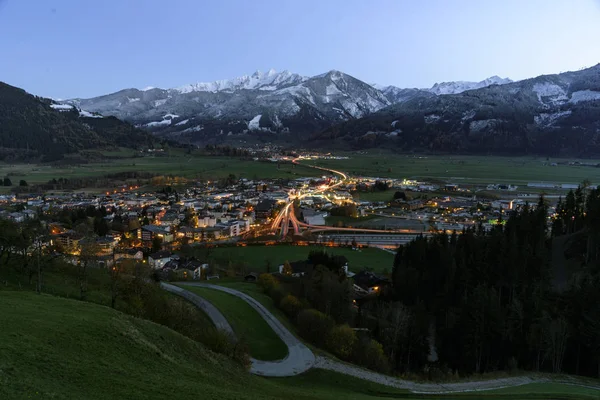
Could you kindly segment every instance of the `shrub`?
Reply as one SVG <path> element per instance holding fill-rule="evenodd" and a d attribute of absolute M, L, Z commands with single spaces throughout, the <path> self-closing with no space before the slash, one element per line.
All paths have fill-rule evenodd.
<path fill-rule="evenodd" d="M 319 346 L 323 346 L 329 335 L 330 331 L 334 328 L 335 324 L 334 320 L 330 317 L 314 309 L 307 309 L 299 312 L 297 319 L 297 323 L 300 335 L 311 342 Z"/>
<path fill-rule="evenodd" d="M 260 275 L 259 276 L 257 283 L 262 289 L 265 293 L 269 293 L 274 287 L 278 287 L 279 286 L 279 282 L 277 280 L 273 275 L 264 273 Z"/>
<path fill-rule="evenodd" d="M 248 345 L 244 340 L 237 340 L 228 333 L 211 327 L 210 329 L 203 329 L 199 335 L 199 341 L 208 347 L 212 351 L 226 355 L 246 368 L 248 368 L 251 364 Z"/>
<path fill-rule="evenodd" d="M 217 353 L 225 354 L 229 353 L 232 345 L 233 339 L 227 332 L 221 330 L 215 329 L 204 329 L 201 334 L 202 339 L 201 342 L 207 346 L 211 350 Z"/>
<path fill-rule="evenodd" d="M 279 307 L 291 318 L 295 318 L 298 314 L 303 308 L 303 305 L 298 298 L 290 294 L 289 294 L 283 298 L 279 304 Z"/>
<path fill-rule="evenodd" d="M 250 369 L 251 363 L 249 352 L 249 347 L 246 341 L 242 340 L 238 340 L 237 342 L 233 342 L 231 346 L 231 350 L 228 355 L 234 360 L 246 368 Z"/>
<path fill-rule="evenodd" d="M 387 359 L 384 353 L 382 345 L 374 339 L 366 339 L 365 340 L 356 342 L 352 354 L 352 359 L 357 363 L 375 371 L 386 372 L 389 368 Z"/>
<path fill-rule="evenodd" d="M 271 298 L 276 306 L 279 306 L 284 297 L 286 297 L 287 293 L 284 289 L 279 286 L 274 286 L 276 287 L 271 288 L 268 293 Z"/>
<path fill-rule="evenodd" d="M 343 359 L 348 359 L 351 355 L 357 341 L 357 338 L 354 330 L 349 325 L 345 324 L 334 327 L 331 331 L 330 331 L 326 341 L 327 349 L 337 356 Z"/>

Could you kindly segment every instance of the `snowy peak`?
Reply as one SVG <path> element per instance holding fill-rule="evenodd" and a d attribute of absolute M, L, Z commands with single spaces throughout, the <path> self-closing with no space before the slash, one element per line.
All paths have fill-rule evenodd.
<path fill-rule="evenodd" d="M 393 104 L 405 102 L 417 97 L 431 97 L 436 95 L 428 91 L 412 88 L 400 88 L 393 86 L 384 86 L 378 85 L 374 87 L 381 91 L 386 98 Z"/>
<path fill-rule="evenodd" d="M 300 83 L 308 79 L 308 78 L 285 70 L 280 73 L 271 68 L 268 72 L 264 73 L 259 70 L 255 72 L 250 76 L 246 75 L 231 79 L 221 80 L 210 82 L 201 82 L 182 86 L 171 90 L 181 93 L 202 92 L 231 92 L 239 90 L 260 90 L 273 91 L 288 86 Z"/>
<path fill-rule="evenodd" d="M 502 78 L 498 76 L 494 75 L 494 76 L 488 78 L 478 83 L 481 84 L 485 87 L 495 84 L 500 85 L 508 84 L 513 82 L 511 79 L 507 78 Z"/>
<path fill-rule="evenodd" d="M 501 78 L 497 76 L 493 76 L 491 77 L 479 82 L 458 81 L 452 82 L 435 83 L 432 88 L 424 90 L 437 95 L 456 94 L 469 90 L 479 89 L 485 87 L 495 84 L 501 85 L 513 82 L 513 81 L 507 78 Z"/>

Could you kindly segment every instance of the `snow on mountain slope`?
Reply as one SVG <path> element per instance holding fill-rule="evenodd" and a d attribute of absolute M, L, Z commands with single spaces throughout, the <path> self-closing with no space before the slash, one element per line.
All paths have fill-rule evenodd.
<path fill-rule="evenodd" d="M 587 90 L 583 90 L 581 91 L 577 91 L 572 93 L 571 99 L 569 101 L 572 103 L 578 103 L 582 101 L 589 101 L 600 100 L 600 92 L 598 91 Z"/>
<path fill-rule="evenodd" d="M 415 151 L 470 152 L 482 154 L 540 154 L 558 156 L 574 155 L 596 158 L 600 152 L 600 64 L 581 70 L 551 75 L 545 75 L 506 84 L 495 84 L 455 94 L 439 95 L 429 92 L 429 97 L 418 96 L 406 101 L 399 101 L 379 112 L 373 113 L 361 119 L 349 120 L 314 135 L 314 142 L 332 144 L 339 142 L 354 148 L 389 147 L 397 146 L 405 150 Z M 462 82 L 437 86 L 437 93 L 453 90 L 462 90 L 471 85 Z M 389 91 L 400 93 L 401 89 L 383 87 L 384 95 Z M 492 82 L 502 82 L 497 79 L 489 79 L 480 85 Z"/>
<path fill-rule="evenodd" d="M 374 87 L 381 91 L 386 98 L 393 104 L 400 103 L 411 100 L 416 97 L 428 97 L 435 96 L 434 94 L 428 91 L 414 88 L 408 88 L 404 89 L 394 86 L 390 86 L 374 85 Z"/>
<path fill-rule="evenodd" d="M 50 104 L 50 107 L 61 112 L 68 112 L 72 111 L 75 106 L 70 104 L 63 104 L 53 103 L 55 104 Z M 77 108 L 80 117 L 95 118 L 103 118 L 103 116 L 99 114 L 95 114 L 88 111 Z"/>
<path fill-rule="evenodd" d="M 382 92 L 391 103 L 400 103 L 411 100 L 416 97 L 431 97 L 427 95 L 436 95 L 457 94 L 468 90 L 472 90 L 490 86 L 494 84 L 502 85 L 513 82 L 509 79 L 504 79 L 497 76 L 493 76 L 480 82 L 473 82 L 463 81 L 436 83 L 432 88 L 427 89 L 405 88 L 401 88 L 394 86 L 387 86 L 376 84 L 372 84 L 371 86 Z"/>
<path fill-rule="evenodd" d="M 51 104 L 50 107 L 57 110 L 66 110 L 70 111 L 73 107 L 72 105 L 68 104 Z"/>
<path fill-rule="evenodd" d="M 209 92 L 232 91 L 240 90 L 244 89 L 249 90 L 255 89 L 264 90 L 275 90 L 282 87 L 299 83 L 309 78 L 288 72 L 287 70 L 281 72 L 277 72 L 272 69 L 265 73 L 260 72 L 262 71 L 257 71 L 250 76 L 246 75 L 232 79 L 220 80 L 212 82 L 201 82 L 182 86 L 174 89 L 180 93 L 201 92 Z"/>
<path fill-rule="evenodd" d="M 359 118 L 392 104 L 384 94 L 366 83 L 339 71 L 332 71 L 313 77 L 305 77 L 288 71 L 278 72 L 271 70 L 265 73 L 257 71 L 253 74 L 221 81 L 196 83 L 172 89 L 146 88 L 148 90 L 127 89 L 111 94 L 89 99 L 75 99 L 70 102 L 86 109 L 121 118 L 140 126 L 150 127 L 163 133 L 189 132 L 190 127 L 181 121 L 193 119 L 205 121 L 209 120 L 215 123 L 204 124 L 203 135 L 225 132 L 239 133 L 256 130 L 258 122 L 255 118 L 261 114 L 260 131 L 289 131 L 291 126 L 298 130 L 318 130 L 336 121 Z M 173 120 L 172 125 L 162 121 L 167 118 Z M 253 121 L 251 125 L 243 121 Z"/>
<path fill-rule="evenodd" d="M 260 124 L 259 123 L 262 116 L 260 114 L 256 116 L 248 123 L 248 128 L 251 130 L 256 130 L 260 128 Z"/>
<path fill-rule="evenodd" d="M 432 88 L 426 90 L 436 95 L 457 94 L 469 90 L 479 89 L 485 87 L 495 84 L 502 85 L 513 82 L 513 81 L 507 78 L 501 78 L 497 76 L 493 76 L 491 77 L 479 82 L 469 82 L 465 81 L 445 82 L 434 84 Z"/>
<path fill-rule="evenodd" d="M 149 128 L 154 133 L 192 142 L 203 143 L 233 135 L 280 133 L 289 133 L 300 139 L 319 134 L 335 124 L 348 123 L 345 129 L 357 120 L 367 117 L 381 118 L 378 114 L 393 117 L 382 126 L 387 126 L 393 121 L 398 122 L 393 132 L 404 132 L 402 138 L 410 130 L 402 124 L 406 115 L 414 117 L 415 126 L 441 126 L 445 129 L 464 127 L 463 131 L 484 133 L 502 127 L 510 116 L 502 115 L 473 123 L 484 98 L 491 104 L 506 104 L 505 110 L 519 106 L 532 113 L 528 120 L 543 126 L 558 126 L 563 122 L 579 118 L 579 114 L 561 113 L 569 108 L 600 98 L 599 67 L 584 71 L 546 76 L 515 82 L 495 76 L 479 82 L 454 82 L 438 83 L 429 89 L 403 88 L 366 83 L 335 69 L 309 78 L 288 71 L 278 72 L 272 70 L 220 81 L 196 83 L 173 89 L 147 88 L 143 90 L 128 89 L 95 98 L 69 100 L 70 104 L 89 111 L 118 117 L 139 126 Z M 362 128 L 362 121 L 356 121 L 358 127 Z M 450 116 L 450 110 L 457 111 Z M 461 93 L 474 90 L 478 92 Z"/>

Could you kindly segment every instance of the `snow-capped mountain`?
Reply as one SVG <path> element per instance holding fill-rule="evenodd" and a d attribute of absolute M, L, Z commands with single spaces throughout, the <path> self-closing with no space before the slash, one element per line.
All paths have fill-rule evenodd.
<path fill-rule="evenodd" d="M 234 140 L 246 140 L 252 135 L 269 140 L 280 140 L 286 143 L 308 143 L 308 138 L 333 144 L 341 142 L 346 146 L 362 147 L 404 143 L 405 149 L 421 148 L 464 151 L 528 147 L 556 151 L 571 144 L 553 136 L 547 140 L 543 138 L 546 133 L 553 135 L 563 131 L 584 132 L 587 136 L 581 140 L 594 150 L 595 140 L 600 143 L 598 119 L 589 120 L 589 108 L 600 101 L 600 67 L 596 66 L 587 70 L 546 76 L 515 82 L 495 76 L 479 82 L 439 82 L 429 89 L 404 88 L 368 84 L 342 72 L 334 70 L 312 77 L 308 77 L 286 71 L 259 72 L 232 79 L 191 84 L 171 89 L 150 88 L 122 90 L 112 94 L 89 99 L 75 99 L 68 102 L 86 111 L 118 117 L 156 134 L 191 143 L 222 142 L 232 135 Z"/>
<path fill-rule="evenodd" d="M 376 84 L 372 84 L 373 87 L 381 91 L 391 103 L 400 103 L 411 100 L 417 97 L 422 97 L 426 98 L 432 95 L 436 95 L 457 94 L 465 91 L 478 89 L 494 85 L 501 85 L 514 82 L 507 78 L 501 78 L 497 76 L 496 75 L 479 82 L 460 81 L 436 83 L 432 87 L 427 89 L 405 88 L 400 88 L 392 85 L 387 86 Z"/>
<path fill-rule="evenodd" d="M 465 81 L 445 82 L 434 84 L 432 88 L 425 90 L 437 95 L 454 94 L 461 93 L 465 91 L 478 89 L 496 84 L 497 85 L 502 85 L 513 82 L 513 81 L 507 78 L 501 78 L 497 76 L 493 76 L 491 77 L 479 82 L 469 82 Z"/>
<path fill-rule="evenodd" d="M 325 128 L 336 122 L 363 117 L 392 104 L 383 93 L 369 85 L 351 76 L 335 70 L 312 77 L 306 77 L 286 71 L 280 72 L 271 70 L 266 73 L 258 72 L 233 79 L 192 84 L 170 89 L 150 88 L 140 89 L 127 89 L 111 94 L 89 99 L 74 99 L 69 101 L 81 108 L 106 115 L 112 115 L 153 131 L 178 136 L 183 135 L 196 141 L 220 134 L 244 134 L 252 131 L 305 133 Z"/>
<path fill-rule="evenodd" d="M 181 93 L 200 92 L 231 92 L 244 89 L 249 90 L 260 89 L 258 90 L 272 91 L 287 86 L 295 85 L 305 81 L 309 78 L 285 70 L 281 72 L 276 72 L 273 68 L 266 73 L 262 73 L 260 70 L 249 76 L 245 75 L 237 78 L 210 82 L 202 82 L 183 86 L 173 89 Z"/>
<path fill-rule="evenodd" d="M 395 86 L 387 86 L 375 85 L 373 86 L 379 89 L 386 97 L 392 104 L 400 103 L 411 100 L 417 97 L 429 97 L 436 95 L 426 90 L 411 88 L 402 89 Z"/>
<path fill-rule="evenodd" d="M 459 82 L 437 85 L 438 91 L 427 96 L 413 92 L 414 98 L 402 101 L 396 101 L 393 105 L 358 120 L 350 120 L 315 135 L 313 140 L 323 143 L 333 138 L 347 146 L 358 148 L 378 146 L 408 151 L 419 151 L 454 153 L 505 154 L 537 154 L 547 156 L 557 156 L 600 157 L 600 64 L 590 68 L 553 75 L 545 75 L 516 82 L 500 84 L 503 80 L 496 78 L 477 83 L 485 86 L 478 89 L 462 90 L 469 86 Z M 445 91 L 460 90 L 460 93 L 440 95 Z M 390 89 L 385 89 L 390 93 L 397 92 Z"/>

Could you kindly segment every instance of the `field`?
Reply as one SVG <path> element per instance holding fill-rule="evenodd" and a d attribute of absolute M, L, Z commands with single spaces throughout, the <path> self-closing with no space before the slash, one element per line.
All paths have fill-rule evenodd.
<path fill-rule="evenodd" d="M 234 289 L 244 293 L 252 297 L 259 302 L 281 322 L 291 333 L 296 333 L 296 329 L 289 319 L 280 309 L 276 307 L 271 297 L 262 291 L 262 289 L 255 283 L 251 283 L 243 281 L 239 278 L 233 278 L 224 280 L 210 281 L 209 283 Z M 305 343 L 306 345 L 310 347 L 310 343 Z M 192 286 L 185 286 L 186 289 Z M 300 336 L 296 334 L 296 338 Z"/>
<path fill-rule="evenodd" d="M 394 256 L 390 253 L 376 248 L 365 248 L 358 251 L 354 251 L 349 248 L 310 246 L 290 246 L 282 245 L 280 246 L 257 246 L 235 247 L 222 247 L 213 249 L 210 257 L 217 261 L 225 264 L 229 262 L 236 263 L 246 263 L 248 271 L 262 272 L 266 272 L 266 262 L 269 261 L 271 265 L 271 272 L 274 272 L 278 267 L 286 261 L 292 262 L 297 261 L 306 260 L 310 252 L 314 250 L 324 250 L 333 255 L 344 255 L 348 260 L 349 271 L 358 272 L 365 268 L 371 268 L 377 272 L 381 272 L 385 270 L 391 271 L 393 266 L 393 260 Z"/>
<path fill-rule="evenodd" d="M 277 360 L 285 358 L 287 354 L 287 347 L 258 313 L 249 305 L 245 301 L 227 293 L 217 291 L 205 288 L 190 286 L 184 286 L 184 288 L 199 295 L 209 301 L 224 315 L 231 325 L 237 337 L 243 340 L 248 344 L 251 356 L 257 359 L 264 360 Z"/>
<path fill-rule="evenodd" d="M 388 190 L 386 191 L 364 192 L 354 192 L 353 197 L 355 201 L 383 202 L 387 203 L 392 202 L 394 194 L 394 190 Z"/>
<path fill-rule="evenodd" d="M 345 154 L 351 159 L 343 160 L 321 160 L 301 161 L 304 163 L 339 169 L 354 175 L 373 177 L 435 179 L 460 184 L 500 183 L 525 185 L 529 182 L 581 183 L 585 179 L 590 179 L 593 184 L 600 184 L 600 170 L 592 167 L 561 165 L 562 162 L 577 161 L 600 163 L 596 160 L 580 160 L 548 159 L 540 157 L 453 156 L 422 156 L 393 154 L 388 152 L 371 151 L 360 154 Z M 557 166 L 550 165 L 557 162 Z"/>
<path fill-rule="evenodd" d="M 189 155 L 180 150 L 170 150 L 168 156 L 131 157 L 131 152 L 116 152 L 104 153 L 105 156 L 110 156 L 115 158 L 90 163 L 70 166 L 58 166 L 31 164 L 14 164 L 0 163 L 0 177 L 9 176 L 14 186 L 22 179 L 31 184 L 45 183 L 52 179 L 67 178 L 97 177 L 109 174 L 134 171 L 147 172 L 162 175 L 170 174 L 181 177 L 199 179 L 214 179 L 226 177 L 231 173 L 238 177 L 251 179 L 258 178 L 292 178 L 321 175 L 322 173 L 311 168 L 299 165 L 281 164 L 279 170 L 276 163 L 268 162 L 250 161 L 232 157 L 217 157 L 197 155 Z"/>
<path fill-rule="evenodd" d="M 580 183 L 587 178 L 595 184 L 600 184 L 600 170 L 592 167 L 562 165 L 569 160 L 522 157 L 444 156 L 424 156 L 402 155 L 376 151 L 348 154 L 349 160 L 320 160 L 304 161 L 298 165 L 282 163 L 278 169 L 276 163 L 243 160 L 235 157 L 206 156 L 198 154 L 188 154 L 180 149 L 171 149 L 164 155 L 137 157 L 133 150 L 121 149 L 101 153 L 106 159 L 66 166 L 55 166 L 44 164 L 14 164 L 0 163 L 0 177 L 9 176 L 14 186 L 22 179 L 31 184 L 45 183 L 52 179 L 67 178 L 99 177 L 108 174 L 134 171 L 177 176 L 193 179 L 218 179 L 232 174 L 244 178 L 292 178 L 323 175 L 321 171 L 314 170 L 305 165 L 317 165 L 334 168 L 356 175 L 395 178 L 413 178 L 437 180 L 462 184 L 502 183 L 522 185 L 532 182 Z M 359 193 L 359 200 L 382 201 L 391 201 L 392 192 Z M 0 192 L 6 192 L 8 188 L 0 187 Z M 558 166 L 550 166 L 556 162 Z"/>
<path fill-rule="evenodd" d="M 322 355 L 333 358 L 336 357 L 304 340 L 300 336 L 297 330 L 288 317 L 283 311 L 276 306 L 272 298 L 268 295 L 255 283 L 251 283 L 243 281 L 239 278 L 227 278 L 222 280 L 210 281 L 209 283 L 220 286 L 228 287 L 244 293 L 252 297 L 260 303 L 270 312 L 292 333 L 299 339 L 317 355 Z M 190 286 L 184 286 L 187 288 Z"/>
<path fill-rule="evenodd" d="M 355 219 L 347 217 L 328 217 L 326 221 L 328 225 L 343 224 L 341 226 L 358 228 L 379 229 L 411 229 L 424 232 L 428 231 L 429 225 L 427 220 L 422 220 L 402 218 L 391 216 L 372 215 L 367 218 L 357 218 Z"/>

